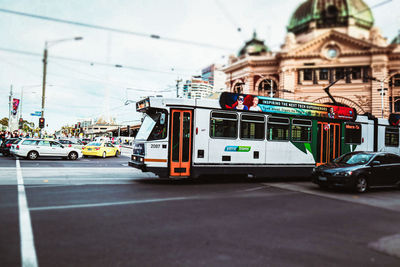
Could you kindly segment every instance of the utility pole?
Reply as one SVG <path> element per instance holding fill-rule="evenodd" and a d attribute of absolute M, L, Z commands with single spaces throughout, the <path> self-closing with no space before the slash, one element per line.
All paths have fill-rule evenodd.
<path fill-rule="evenodd" d="M 43 58 L 43 74 L 42 91 L 42 97 L 41 114 L 41 118 L 44 118 L 44 114 L 45 98 L 46 82 L 47 64 L 47 56 L 48 52 L 47 47 L 47 42 L 45 42 L 45 46 Z"/>
<path fill-rule="evenodd" d="M 13 87 L 14 86 L 10 85 L 9 103 L 9 110 L 8 125 L 8 129 L 10 132 L 11 127 L 10 129 L 11 120 L 12 104 L 13 93 L 12 91 Z"/>

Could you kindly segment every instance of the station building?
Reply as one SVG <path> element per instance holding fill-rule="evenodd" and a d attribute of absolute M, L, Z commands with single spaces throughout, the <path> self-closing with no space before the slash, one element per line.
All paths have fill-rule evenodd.
<path fill-rule="evenodd" d="M 330 99 L 323 89 L 337 80 L 330 88 L 330 92 L 340 104 L 355 108 L 359 114 L 370 113 L 378 117 L 387 116 L 391 113 L 400 113 L 400 37 L 388 41 L 382 35 L 380 29 L 374 26 L 374 20 L 372 12 L 363 0 L 306 0 L 294 11 L 287 27 L 287 35 L 280 51 L 272 52 L 265 43 L 254 34 L 252 39 L 245 43 L 236 56 L 230 56 L 228 64 L 223 69 L 226 75 L 226 85 L 230 92 L 270 96 L 272 92 L 274 97 L 320 103 L 331 103 Z"/>

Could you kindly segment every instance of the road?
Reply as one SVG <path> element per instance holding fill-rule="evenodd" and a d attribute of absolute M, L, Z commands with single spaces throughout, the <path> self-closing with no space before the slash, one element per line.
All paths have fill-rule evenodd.
<path fill-rule="evenodd" d="M 75 161 L 47 159 L 29 160 L 0 157 L 0 257 L 0 266 L 20 266 L 34 260 L 41 266 L 280 266 L 400 266 L 400 191 L 393 189 L 377 190 L 361 195 L 333 190 L 324 191 L 306 181 L 251 180 L 240 178 L 223 178 L 215 177 L 194 181 L 165 181 L 127 166 L 130 151 L 125 149 L 119 158 L 92 158 Z M 27 204 L 23 205 L 24 196 Z"/>

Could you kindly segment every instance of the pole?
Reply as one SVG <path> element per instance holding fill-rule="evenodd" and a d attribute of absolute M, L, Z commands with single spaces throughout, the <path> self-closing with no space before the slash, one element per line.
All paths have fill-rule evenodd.
<path fill-rule="evenodd" d="M 270 83 L 270 96 L 271 98 L 274 97 L 273 92 L 273 82 L 271 78 Z"/>
<path fill-rule="evenodd" d="M 45 100 L 46 80 L 47 62 L 47 43 L 46 41 L 45 46 L 43 60 L 43 74 L 42 91 L 42 100 L 41 113 L 41 117 L 44 118 L 44 114 Z"/>
<path fill-rule="evenodd" d="M 9 102 L 9 113 L 8 128 L 9 132 L 11 130 L 10 123 L 11 125 L 11 120 L 12 104 L 13 91 L 12 93 L 13 86 L 11 85 L 10 85 L 10 89 Z"/>
<path fill-rule="evenodd" d="M 384 104 L 383 100 L 384 90 L 384 82 L 382 79 L 381 84 L 381 102 L 382 114 L 382 118 L 384 118 Z"/>
<path fill-rule="evenodd" d="M 23 87 L 21 87 L 21 97 L 19 111 L 20 109 L 20 120 L 23 116 L 22 115 L 22 111 L 23 97 Z"/>

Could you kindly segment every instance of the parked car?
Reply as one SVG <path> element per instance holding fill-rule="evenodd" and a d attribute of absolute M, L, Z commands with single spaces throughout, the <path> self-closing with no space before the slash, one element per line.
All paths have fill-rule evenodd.
<path fill-rule="evenodd" d="M 114 146 L 112 143 L 108 142 L 92 142 L 82 148 L 82 152 L 84 157 L 91 156 L 97 156 L 105 158 L 105 157 L 109 156 L 113 156 L 118 157 L 121 153 L 119 146 Z"/>
<path fill-rule="evenodd" d="M 5 156 L 9 156 L 10 154 L 10 149 L 13 143 L 19 141 L 17 140 L 21 140 L 21 138 L 8 138 L 3 141 L 0 146 L 0 153 L 1 153 Z"/>
<path fill-rule="evenodd" d="M 71 160 L 75 160 L 83 156 L 80 150 L 72 147 L 68 147 L 63 145 L 56 141 L 47 140 L 43 139 L 23 139 L 18 142 L 13 144 L 10 151 L 12 155 L 23 157 L 25 157 L 32 160 L 36 159 L 40 156 L 51 157 L 60 157 L 67 158 Z"/>
<path fill-rule="evenodd" d="M 332 186 L 352 188 L 357 192 L 362 193 L 373 187 L 394 186 L 400 186 L 400 156 L 391 153 L 379 152 L 352 152 L 343 155 L 335 160 L 331 163 L 314 168 L 312 176 L 312 182 L 317 184 L 321 187 L 325 187 Z"/>
<path fill-rule="evenodd" d="M 82 141 L 78 139 L 59 139 L 58 142 L 68 147 L 73 147 L 81 150 L 84 145 Z"/>

